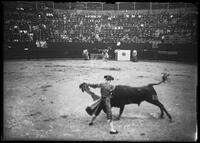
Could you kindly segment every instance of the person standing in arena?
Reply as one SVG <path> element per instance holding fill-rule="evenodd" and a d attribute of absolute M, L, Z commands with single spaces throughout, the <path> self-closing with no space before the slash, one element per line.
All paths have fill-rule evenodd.
<path fill-rule="evenodd" d="M 152 44 L 153 58 L 153 60 L 158 60 L 158 41 L 153 41 Z"/>
<path fill-rule="evenodd" d="M 137 62 L 137 50 L 133 50 L 132 55 L 132 60 L 133 62 Z"/>
<path fill-rule="evenodd" d="M 114 58 L 113 57 L 114 52 L 110 46 L 109 45 L 107 49 L 108 51 L 109 60 L 110 59 Z"/>
<path fill-rule="evenodd" d="M 89 125 L 92 125 L 94 120 L 98 116 L 102 109 L 105 109 L 107 116 L 107 120 L 110 125 L 110 134 L 117 134 L 118 132 L 118 131 L 114 129 L 113 125 L 112 116 L 111 105 L 110 101 L 111 97 L 111 93 L 114 89 L 115 88 L 114 86 L 110 84 L 111 80 L 115 80 L 114 79 L 112 76 L 108 75 L 104 76 L 105 81 L 106 79 L 105 83 L 95 84 L 89 84 L 87 85 L 93 88 L 100 88 L 101 90 L 101 101 L 98 108 L 95 110 L 92 116 L 91 123 L 90 121 Z"/>
<path fill-rule="evenodd" d="M 103 54 L 103 58 L 104 60 L 108 60 L 109 59 L 108 50 L 109 49 L 104 49 L 102 53 Z"/>
<path fill-rule="evenodd" d="M 87 49 L 84 49 L 82 55 L 83 55 L 85 60 L 89 60 L 89 53 Z"/>

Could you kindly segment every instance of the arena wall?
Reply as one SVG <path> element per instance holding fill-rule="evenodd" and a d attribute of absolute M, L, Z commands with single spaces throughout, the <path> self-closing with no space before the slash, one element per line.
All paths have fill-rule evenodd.
<path fill-rule="evenodd" d="M 152 45 L 149 43 L 137 43 L 127 44 L 123 43 L 119 46 L 115 46 L 117 45 L 113 43 L 75 43 L 55 42 L 51 42 L 53 43 L 48 43 L 48 48 L 37 48 L 35 44 L 33 43 L 10 43 L 9 45 L 11 48 L 5 50 L 4 53 L 4 58 L 7 59 L 27 59 L 48 58 L 82 58 L 82 53 L 83 49 L 88 49 L 90 53 L 99 53 L 98 49 L 104 49 L 108 47 L 109 46 L 113 48 L 110 52 L 111 59 L 114 59 L 114 50 L 117 49 L 123 49 L 132 50 L 136 49 L 138 52 L 138 58 L 141 59 L 147 59 L 152 60 L 156 57 L 154 57 L 155 53 L 157 53 L 157 59 L 160 60 L 186 61 L 196 62 L 197 58 L 197 44 L 190 44 L 192 43 L 184 44 L 158 44 L 158 48 L 154 49 L 152 49 Z M 28 51 L 23 49 L 28 48 Z"/>

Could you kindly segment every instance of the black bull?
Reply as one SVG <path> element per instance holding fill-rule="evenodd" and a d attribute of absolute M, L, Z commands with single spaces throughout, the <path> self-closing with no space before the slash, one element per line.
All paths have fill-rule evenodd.
<path fill-rule="evenodd" d="M 157 83 L 148 84 L 147 86 L 138 87 L 134 87 L 123 85 L 119 85 L 115 86 L 115 88 L 112 92 L 111 105 L 112 107 L 116 107 L 120 108 L 118 118 L 119 120 L 123 112 L 124 108 L 126 104 L 138 104 L 138 106 L 142 103 L 140 102 L 146 101 L 154 105 L 159 107 L 161 112 L 160 118 L 163 118 L 165 112 L 169 118 L 170 122 L 172 121 L 171 115 L 168 112 L 165 108 L 163 104 L 158 100 L 157 94 L 154 88 L 153 87 L 154 85 L 158 85 L 166 81 L 169 74 L 164 74 L 161 82 Z M 83 92 L 85 91 L 89 94 L 90 94 L 94 101 L 95 100 L 100 99 L 100 97 L 94 93 L 90 91 L 89 86 L 88 88 L 87 83 L 81 83 L 79 87 Z M 92 110 L 96 108 L 100 102 L 97 102 L 95 103 L 89 107 L 86 108 L 86 111 L 90 114 L 88 111 L 89 109 Z M 104 111 L 105 113 L 105 108 Z"/>

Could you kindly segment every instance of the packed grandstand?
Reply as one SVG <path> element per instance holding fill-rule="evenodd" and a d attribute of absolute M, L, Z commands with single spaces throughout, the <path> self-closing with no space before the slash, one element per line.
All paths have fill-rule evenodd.
<path fill-rule="evenodd" d="M 116 43 L 120 41 L 122 44 L 121 48 L 132 48 L 136 49 L 140 48 L 144 51 L 149 48 L 159 48 L 170 49 L 176 44 L 184 48 L 190 45 L 192 50 L 188 50 L 195 52 L 197 41 L 197 20 L 198 12 L 195 4 L 189 3 L 141 3 L 137 2 L 117 3 L 110 4 L 106 3 L 78 2 L 67 3 L 47 2 L 3 2 L 4 10 L 4 44 L 7 58 L 14 56 L 9 51 L 18 48 L 17 50 L 27 48 L 34 51 L 41 49 L 46 50 L 58 47 L 63 48 L 69 47 L 69 50 L 63 52 L 67 54 L 60 57 L 71 57 L 75 52 L 74 57 L 78 57 L 81 56 L 80 52 L 85 48 L 92 50 L 91 48 L 105 48 L 110 45 L 113 49 L 117 48 Z M 73 50 L 74 45 L 80 43 L 85 44 L 86 48 L 79 45 L 79 49 Z M 180 50 L 176 45 L 174 50 Z"/>

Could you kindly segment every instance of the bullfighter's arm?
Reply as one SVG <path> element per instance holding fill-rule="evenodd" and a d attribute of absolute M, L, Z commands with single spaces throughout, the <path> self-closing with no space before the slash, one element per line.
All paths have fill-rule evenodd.
<path fill-rule="evenodd" d="M 90 96 L 91 94 L 91 96 L 94 101 L 100 98 L 101 97 L 95 94 L 95 93 L 91 91 L 87 83 L 83 82 L 85 83 L 80 84 L 79 87 L 82 91 L 83 93 L 84 91 L 87 92 Z"/>
<path fill-rule="evenodd" d="M 92 84 L 88 83 L 87 85 L 93 88 L 100 88 L 102 86 L 99 84 Z"/>
<path fill-rule="evenodd" d="M 87 88 L 86 92 L 91 95 L 91 96 L 94 101 L 100 98 L 101 97 L 97 95 L 93 92 L 91 92 L 89 88 Z M 101 86 L 98 84 L 90 84 L 88 83 L 87 85 L 93 88 L 97 88 Z"/>

